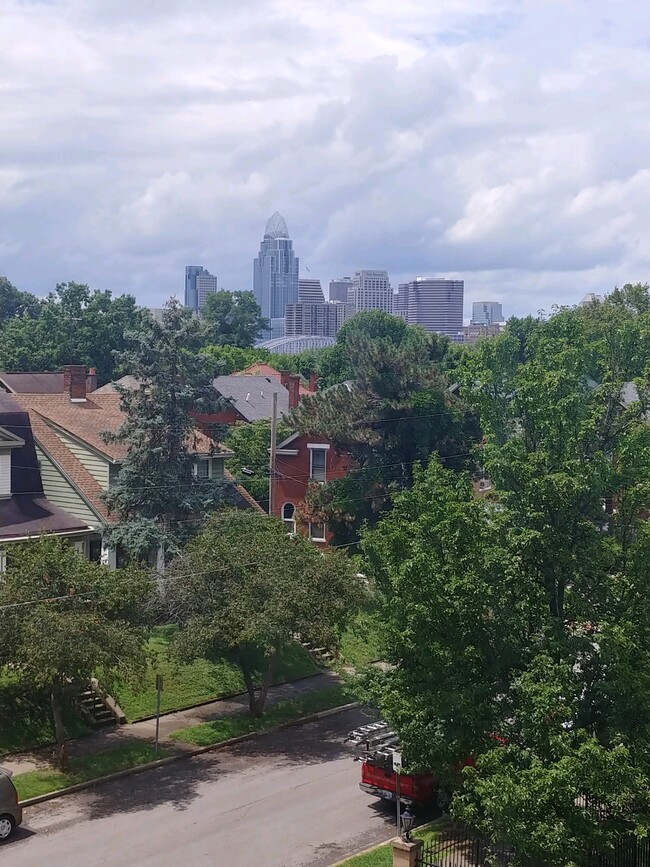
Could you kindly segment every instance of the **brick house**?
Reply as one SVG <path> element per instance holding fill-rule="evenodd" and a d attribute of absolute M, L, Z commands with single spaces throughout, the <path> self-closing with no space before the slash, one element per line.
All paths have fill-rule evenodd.
<path fill-rule="evenodd" d="M 299 532 L 307 536 L 315 543 L 324 546 L 330 542 L 332 535 L 326 525 L 321 523 L 309 523 L 303 518 L 307 491 L 310 485 L 333 481 L 347 475 L 351 461 L 348 456 L 339 454 L 332 443 L 324 437 L 319 435 L 294 433 L 279 444 L 276 450 L 276 462 L 273 489 L 273 506 L 272 513 L 283 520 L 289 532 Z"/>

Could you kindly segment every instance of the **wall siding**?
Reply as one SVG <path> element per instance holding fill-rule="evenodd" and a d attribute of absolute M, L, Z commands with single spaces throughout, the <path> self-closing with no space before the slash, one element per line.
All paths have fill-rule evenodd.
<path fill-rule="evenodd" d="M 78 493 L 70 482 L 60 471 L 46 454 L 37 445 L 36 450 L 39 462 L 45 496 L 54 504 L 83 521 L 96 528 L 101 525 L 101 521 Z"/>
<path fill-rule="evenodd" d="M 102 457 L 92 450 L 84 446 L 74 439 L 68 436 L 56 429 L 54 431 L 62 442 L 66 445 L 84 467 L 96 480 L 103 490 L 108 490 L 109 482 L 109 461 Z"/>

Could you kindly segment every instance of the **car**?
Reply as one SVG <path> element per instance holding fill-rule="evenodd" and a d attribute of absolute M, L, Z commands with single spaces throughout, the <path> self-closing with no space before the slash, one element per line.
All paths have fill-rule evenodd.
<path fill-rule="evenodd" d="M 22 809 L 19 803 L 17 791 L 11 779 L 11 772 L 0 768 L 0 842 L 9 838 L 17 827 L 22 823 Z"/>

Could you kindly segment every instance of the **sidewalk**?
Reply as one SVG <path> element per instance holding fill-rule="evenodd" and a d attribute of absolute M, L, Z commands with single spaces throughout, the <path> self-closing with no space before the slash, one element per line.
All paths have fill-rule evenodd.
<path fill-rule="evenodd" d="M 160 717 L 160 743 L 167 753 L 182 753 L 195 749 L 192 745 L 170 740 L 168 735 L 179 729 L 197 725 L 219 717 L 232 715 L 248 710 L 248 694 L 242 694 L 231 699 L 214 701 L 204 705 L 170 713 Z M 89 735 L 67 742 L 67 751 L 69 758 L 104 751 L 136 739 L 154 743 L 156 719 L 142 721 L 99 730 Z M 339 683 L 341 679 L 333 672 L 325 671 L 320 674 L 269 688 L 266 707 Z M 36 750 L 0 758 L 0 767 L 17 774 L 50 766 L 51 747 L 43 747 Z"/>

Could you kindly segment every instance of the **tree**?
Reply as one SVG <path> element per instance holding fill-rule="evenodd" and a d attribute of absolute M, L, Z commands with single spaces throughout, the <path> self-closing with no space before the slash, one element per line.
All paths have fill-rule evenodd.
<path fill-rule="evenodd" d="M 219 375 L 229 375 L 245 369 L 254 363 L 274 363 L 275 360 L 268 351 L 261 348 L 241 348 L 237 346 L 225 345 L 214 345 L 210 344 L 202 349 L 202 353 L 207 355 L 218 364 Z"/>
<path fill-rule="evenodd" d="M 271 424 L 269 420 L 261 419 L 248 424 L 239 424 L 232 427 L 225 438 L 225 444 L 234 451 L 234 456 L 227 461 L 228 468 L 242 486 L 249 492 L 265 511 L 268 511 L 269 465 L 269 449 L 271 441 Z M 291 427 L 281 420 L 277 426 L 277 441 L 280 442 L 291 433 Z M 244 472 L 244 469 L 253 473 Z"/>
<path fill-rule="evenodd" d="M 125 419 L 119 431 L 103 433 L 105 441 L 124 443 L 128 451 L 115 483 L 104 497 L 110 512 L 118 516 L 119 522 L 107 528 L 106 537 L 114 547 L 120 546 L 136 559 L 145 561 L 152 550 L 162 550 L 165 557 L 173 556 L 198 528 L 205 514 L 223 501 L 223 486 L 209 479 L 201 479 L 195 471 L 195 453 L 212 448 L 212 442 L 197 431 L 192 413 L 208 413 L 219 410 L 221 403 L 212 384 L 216 372 L 214 361 L 200 352 L 202 333 L 199 321 L 176 302 L 170 302 L 163 314 L 162 324 L 149 318 L 140 332 L 129 335 L 131 347 L 120 355 L 120 361 L 138 381 L 137 388 L 117 386 Z"/>
<path fill-rule="evenodd" d="M 109 381 L 117 374 L 115 355 L 126 348 L 126 334 L 140 327 L 146 316 L 145 312 L 137 307 L 133 296 L 124 295 L 114 298 L 109 291 L 91 290 L 86 284 L 71 283 L 57 285 L 56 290 L 29 312 L 9 319 L 2 329 L 2 339 L 0 343 L 0 368 L 15 370 L 60 370 L 65 363 L 79 363 L 96 369 L 100 384 Z"/>
<path fill-rule="evenodd" d="M 339 451 L 351 457 L 351 469 L 344 478 L 322 485 L 312 485 L 307 498 L 308 518 L 314 521 L 327 521 L 337 543 L 348 543 L 357 539 L 360 526 L 365 522 L 376 523 L 382 512 L 390 508 L 393 495 L 411 484 L 414 468 L 419 461 L 426 462 L 434 451 L 445 457 L 450 466 L 464 467 L 469 453 L 468 442 L 479 436 L 476 425 L 459 400 L 449 393 L 446 378 L 440 369 L 447 347 L 446 340 L 416 327 L 409 328 L 405 326 L 384 337 L 369 336 L 356 330 L 345 337 L 345 350 L 353 376 L 352 384 L 331 387 L 303 400 L 292 417 L 297 429 L 303 434 L 317 433 L 329 437 Z M 384 325 L 384 317 L 371 317 L 369 328 L 374 334 L 376 320 Z M 365 321 L 360 313 L 355 319 L 361 324 Z M 401 339 L 397 345 L 393 342 L 399 332 Z"/>
<path fill-rule="evenodd" d="M 650 510 L 650 436 L 647 389 L 639 382 L 639 402 L 623 400 L 624 353 L 615 339 L 604 339 L 594 359 L 590 330 L 581 311 L 561 311 L 530 334 L 522 363 L 518 338 L 508 333 L 468 354 L 463 386 L 467 402 L 479 409 L 485 437 L 479 457 L 495 488 L 490 499 L 475 500 L 469 485 L 432 461 L 425 472 L 418 472 L 412 489 L 398 496 L 393 511 L 363 537 L 369 572 L 385 596 L 386 637 L 394 670 L 377 686 L 381 707 L 401 733 L 405 753 L 413 767 L 434 769 L 449 781 L 457 777 L 457 764 L 473 754 L 476 766 L 467 770 L 451 809 L 494 839 L 509 840 L 521 865 L 589 865 L 592 849 L 606 850 L 624 830 L 646 835 L 650 813 L 650 732 L 645 722 L 650 714 L 650 526 L 645 518 Z M 589 377 L 595 360 L 603 376 L 599 384 Z"/>
<path fill-rule="evenodd" d="M 356 611 L 362 595 L 350 561 L 336 551 L 320 552 L 306 538 L 289 536 L 281 521 L 250 511 L 223 511 L 212 515 L 201 533 L 193 539 L 175 565 L 166 587 L 170 606 L 181 623 L 175 650 L 181 659 L 216 656 L 230 652 L 241 668 L 248 692 L 250 711 L 253 716 L 261 715 L 274 674 L 277 659 L 296 634 L 321 646 L 335 646 L 340 632 L 350 615 Z M 263 663 L 258 684 L 253 660 L 262 651 Z"/>
<path fill-rule="evenodd" d="M 0 276 L 0 330 L 8 320 L 26 315 L 31 317 L 37 315 L 38 310 L 41 303 L 39 299 L 29 293 L 22 292 L 12 285 L 6 277 Z"/>
<path fill-rule="evenodd" d="M 104 683 L 110 686 L 111 680 L 135 677 L 145 671 L 144 631 L 140 628 L 143 607 L 151 591 L 149 579 L 143 572 L 133 569 L 115 571 L 87 561 L 66 542 L 48 536 L 11 548 L 7 569 L 0 584 L 0 630 L 2 634 L 0 662 L 9 663 L 27 685 L 46 690 L 49 696 L 57 744 L 57 759 L 61 769 L 65 764 L 65 728 L 63 720 L 63 706 L 70 696 L 86 686 L 92 677 L 100 674 Z"/>
<path fill-rule="evenodd" d="M 221 291 L 209 294 L 201 311 L 201 317 L 206 327 L 209 344 L 228 345 L 244 348 L 252 348 L 260 333 L 269 327 L 268 321 L 262 317 L 261 310 L 251 291 L 235 292 Z"/>

